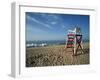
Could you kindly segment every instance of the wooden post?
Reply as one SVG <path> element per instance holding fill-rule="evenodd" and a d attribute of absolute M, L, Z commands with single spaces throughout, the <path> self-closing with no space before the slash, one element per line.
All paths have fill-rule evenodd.
<path fill-rule="evenodd" d="M 77 47 L 76 48 L 75 55 L 77 55 L 77 52 L 80 47 L 81 51 L 82 52 L 84 53 L 82 46 L 81 42 L 82 44 L 82 35 L 76 35 L 76 43 Z"/>

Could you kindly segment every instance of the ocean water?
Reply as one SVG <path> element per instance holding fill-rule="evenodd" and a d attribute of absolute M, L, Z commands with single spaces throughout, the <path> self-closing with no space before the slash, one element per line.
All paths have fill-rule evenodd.
<path fill-rule="evenodd" d="M 66 44 L 66 40 L 39 40 L 35 41 L 26 41 L 26 45 L 27 49 L 29 47 L 42 47 L 55 45 L 65 45 Z M 83 40 L 83 42 L 89 42 L 89 40 L 85 40 L 87 39 Z"/>
<path fill-rule="evenodd" d="M 66 40 L 40 40 L 36 41 L 26 41 L 26 47 L 41 47 L 54 45 L 65 45 L 66 44 Z"/>

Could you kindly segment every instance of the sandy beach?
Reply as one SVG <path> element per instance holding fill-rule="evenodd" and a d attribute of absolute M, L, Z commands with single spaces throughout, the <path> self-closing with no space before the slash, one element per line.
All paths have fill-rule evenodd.
<path fill-rule="evenodd" d="M 26 67 L 35 67 L 50 66 L 56 66 L 71 65 L 81 65 L 88 64 L 90 63 L 89 58 L 90 60 L 89 55 L 89 43 L 87 42 L 88 43 L 83 43 L 83 47 L 84 53 L 80 53 L 82 52 L 79 50 L 78 51 L 78 55 L 76 56 L 72 56 L 72 52 L 71 49 L 64 50 L 65 45 L 58 45 L 50 46 L 42 47 L 30 48 L 26 48 Z"/>

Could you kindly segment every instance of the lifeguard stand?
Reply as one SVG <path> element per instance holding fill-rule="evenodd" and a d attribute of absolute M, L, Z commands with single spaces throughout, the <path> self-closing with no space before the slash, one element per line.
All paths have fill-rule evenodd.
<path fill-rule="evenodd" d="M 68 33 L 66 41 L 65 49 L 71 48 L 73 53 L 73 55 L 77 55 L 77 51 L 79 50 L 80 47 L 82 53 L 84 53 L 83 50 L 82 40 L 82 36 L 81 29 L 78 27 L 77 27 L 73 30 L 68 30 Z"/>

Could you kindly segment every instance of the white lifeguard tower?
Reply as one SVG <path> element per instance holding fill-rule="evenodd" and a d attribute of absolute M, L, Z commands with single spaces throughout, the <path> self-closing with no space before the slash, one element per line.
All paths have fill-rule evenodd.
<path fill-rule="evenodd" d="M 71 48 L 73 53 L 73 55 L 77 55 L 77 51 L 79 50 L 80 47 L 82 53 L 85 53 L 83 51 L 82 38 L 82 33 L 80 28 L 78 27 L 77 27 L 73 30 L 68 30 L 68 32 L 66 42 L 65 49 Z"/>

